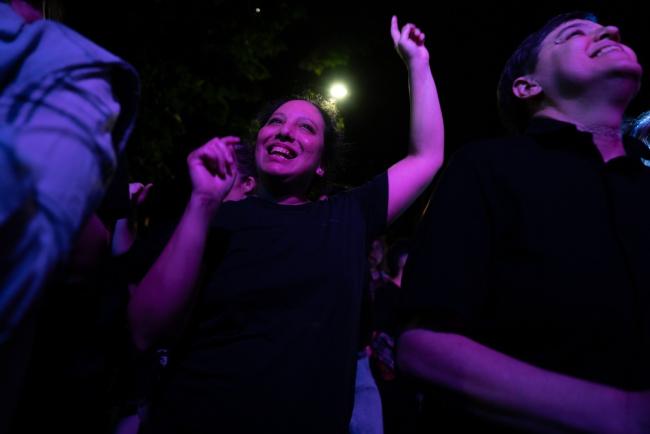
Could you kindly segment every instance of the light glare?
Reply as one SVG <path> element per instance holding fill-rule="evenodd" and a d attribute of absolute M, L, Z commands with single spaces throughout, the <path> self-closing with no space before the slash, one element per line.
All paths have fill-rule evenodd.
<path fill-rule="evenodd" d="M 330 88 L 330 96 L 336 100 L 339 100 L 345 98 L 348 94 L 348 90 L 346 86 L 342 83 L 334 83 Z"/>

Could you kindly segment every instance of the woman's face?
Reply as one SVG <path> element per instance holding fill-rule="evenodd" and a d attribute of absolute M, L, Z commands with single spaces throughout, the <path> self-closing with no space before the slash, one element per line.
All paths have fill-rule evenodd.
<path fill-rule="evenodd" d="M 308 188 L 314 176 L 323 176 L 324 168 L 320 165 L 324 147 L 324 134 L 325 124 L 319 109 L 309 102 L 304 100 L 292 100 L 285 103 L 276 109 L 259 131 L 257 136 L 256 147 L 256 161 L 259 172 L 262 176 L 281 178 L 285 181 L 291 181 L 300 180 Z"/>

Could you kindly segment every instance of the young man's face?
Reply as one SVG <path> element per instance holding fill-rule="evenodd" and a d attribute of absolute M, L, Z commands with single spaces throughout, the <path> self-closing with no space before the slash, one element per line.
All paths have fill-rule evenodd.
<path fill-rule="evenodd" d="M 565 22 L 552 31 L 541 44 L 536 68 L 533 76 L 541 85 L 543 90 L 551 99 L 559 97 L 571 97 L 571 93 L 593 84 L 604 83 L 603 79 L 617 78 L 639 82 L 642 70 L 632 49 L 621 43 L 618 28 L 611 26 L 603 26 L 591 21 L 578 19 Z"/>

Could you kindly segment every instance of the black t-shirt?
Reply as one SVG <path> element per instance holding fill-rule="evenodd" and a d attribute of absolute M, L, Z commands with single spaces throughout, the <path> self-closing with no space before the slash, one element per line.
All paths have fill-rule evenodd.
<path fill-rule="evenodd" d="M 461 334 L 499 351 L 542 368 L 595 382 L 627 389 L 649 388 L 650 307 L 650 169 L 641 164 L 640 155 L 648 150 L 635 140 L 626 143 L 627 155 L 604 163 L 589 134 L 579 133 L 574 126 L 546 119 L 537 119 L 532 122 L 526 135 L 465 146 L 451 161 L 434 193 L 406 268 L 403 287 L 410 309 L 424 327 Z M 445 410 L 430 409 L 438 426 L 445 426 L 445 419 L 461 433 L 470 419 L 449 409 L 462 407 L 462 400 L 453 401 L 447 392 L 439 391 L 437 405 L 448 406 Z"/>
<path fill-rule="evenodd" d="M 346 433 L 352 408 L 361 298 L 369 243 L 386 225 L 387 201 L 387 177 L 383 174 L 364 186 L 322 201 L 295 206 L 285 206 L 254 197 L 224 204 L 214 221 L 204 262 L 205 282 L 200 291 L 186 338 L 170 357 L 169 377 L 160 399 L 154 406 L 150 432 L 299 433 Z"/>

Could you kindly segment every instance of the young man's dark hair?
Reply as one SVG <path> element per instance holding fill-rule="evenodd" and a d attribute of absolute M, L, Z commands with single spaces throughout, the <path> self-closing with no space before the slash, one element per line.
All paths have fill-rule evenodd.
<path fill-rule="evenodd" d="M 502 123 L 512 132 L 520 132 L 524 129 L 531 114 L 528 103 L 514 95 L 512 89 L 513 83 L 516 78 L 531 73 L 535 70 L 542 41 L 555 29 L 565 22 L 580 19 L 598 22 L 594 14 L 587 12 L 570 12 L 553 17 L 537 31 L 529 35 L 517 48 L 506 63 L 502 71 L 497 88 L 497 103 Z"/>

